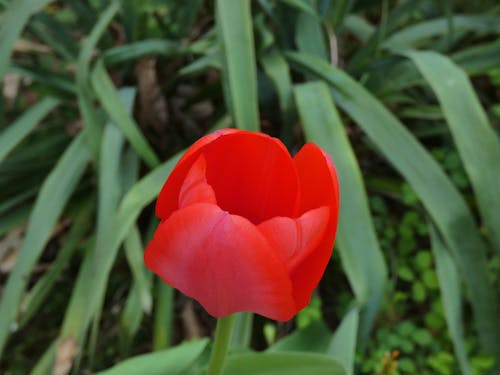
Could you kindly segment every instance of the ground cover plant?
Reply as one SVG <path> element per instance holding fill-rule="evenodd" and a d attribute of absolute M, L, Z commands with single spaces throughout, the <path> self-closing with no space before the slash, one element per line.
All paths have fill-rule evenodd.
<path fill-rule="evenodd" d="M 183 151 L 204 135 L 225 127 L 264 132 L 280 139 L 293 155 L 309 140 L 324 149 L 334 160 L 340 180 L 340 215 L 334 254 L 309 305 L 286 324 L 248 313 L 238 314 L 224 373 L 229 374 L 495 374 L 500 372 L 500 138 L 500 8 L 496 2 L 435 1 L 233 0 L 202 1 L 0 0 L 0 72 L 3 94 L 0 104 L 0 372 L 8 374 L 92 373 L 115 374 L 202 374 L 209 361 L 215 322 L 198 304 L 160 281 L 144 266 L 143 253 L 158 223 L 153 206 L 161 188 Z"/>

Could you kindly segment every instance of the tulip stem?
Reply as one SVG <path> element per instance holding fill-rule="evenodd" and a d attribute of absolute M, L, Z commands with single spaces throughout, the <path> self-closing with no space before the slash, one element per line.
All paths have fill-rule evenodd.
<path fill-rule="evenodd" d="M 218 375 L 222 374 L 223 369 L 226 355 L 230 340 L 235 319 L 235 313 L 226 317 L 218 319 L 216 329 L 214 343 L 212 351 L 209 365 L 207 375 Z"/>

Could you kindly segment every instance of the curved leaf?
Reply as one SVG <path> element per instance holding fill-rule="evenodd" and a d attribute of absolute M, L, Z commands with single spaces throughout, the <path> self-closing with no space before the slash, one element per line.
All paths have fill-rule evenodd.
<path fill-rule="evenodd" d="M 488 278 L 488 271 L 486 259 L 486 247 L 477 228 L 472 215 L 463 198 L 430 154 L 420 145 L 412 134 L 374 97 L 356 81 L 340 70 L 313 56 L 289 52 L 287 57 L 305 71 L 325 80 L 333 89 L 332 94 L 335 100 L 357 123 L 366 133 L 379 150 L 410 184 L 437 225 L 445 240 L 458 262 L 460 271 L 466 285 L 474 314 L 475 323 L 483 349 L 487 353 L 500 351 L 500 323 L 498 319 L 500 312 L 497 294 Z"/>
<path fill-rule="evenodd" d="M 498 191 L 500 184 L 500 141 L 498 135 L 491 126 L 470 82 L 465 73 L 448 58 L 437 53 L 412 51 L 406 54 L 416 65 L 428 83 L 435 92 L 456 144 L 466 171 L 478 200 L 480 212 L 486 227 L 486 233 L 500 256 L 500 195 Z"/>

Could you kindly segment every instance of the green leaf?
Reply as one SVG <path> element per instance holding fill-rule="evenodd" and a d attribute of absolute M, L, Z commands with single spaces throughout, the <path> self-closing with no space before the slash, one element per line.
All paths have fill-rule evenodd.
<path fill-rule="evenodd" d="M 300 0 L 278 0 L 280 1 L 288 6 L 299 10 L 312 16 L 318 19 L 318 15 L 315 10 L 310 4 L 308 1 Z"/>
<path fill-rule="evenodd" d="M 54 0 L 16 0 L 9 2 L 5 10 L 3 11 L 2 18 L 0 25 L 0 82 L 3 82 L 3 78 L 7 70 L 12 51 L 14 44 L 19 37 L 25 25 L 32 15 Z"/>
<path fill-rule="evenodd" d="M 346 373 L 341 364 L 327 356 L 323 355 L 307 353 L 247 353 L 243 354 L 233 355 L 229 357 L 224 371 L 224 375 L 253 375 L 257 374 L 262 375 L 302 375 L 306 374 L 323 375 L 345 375 Z"/>
<path fill-rule="evenodd" d="M 307 13 L 299 13 L 295 33 L 295 40 L 299 50 L 302 52 L 315 55 L 325 60 L 330 60 L 327 46 L 325 40 L 325 36 L 319 19 Z"/>
<path fill-rule="evenodd" d="M 223 62 L 222 76 L 227 90 L 225 96 L 237 128 L 255 131 L 259 131 L 259 124 L 256 77 L 255 54 L 252 28 L 251 5 L 250 0 L 217 0 L 216 5 L 217 9 L 216 20 L 218 28 L 221 51 L 221 58 Z"/>
<path fill-rule="evenodd" d="M 355 294 L 358 302 L 363 307 L 362 318 L 361 337 L 367 338 L 383 294 L 387 276 L 386 267 L 375 232 L 369 209 L 368 202 L 360 169 L 338 114 L 332 102 L 331 96 L 325 83 L 315 82 L 300 85 L 295 87 L 295 97 L 307 140 L 314 142 L 328 152 L 334 161 L 339 177 L 341 197 L 337 244 L 343 265 Z M 356 235 L 352 235 L 352 228 L 356 228 Z"/>
<path fill-rule="evenodd" d="M 102 61 L 99 61 L 95 67 L 91 78 L 93 87 L 96 95 L 111 118 L 124 134 L 136 152 L 146 163 L 151 169 L 160 163 L 153 150 L 141 132 L 133 119 L 126 110 L 111 80 L 104 67 Z M 131 95 L 136 90 L 129 89 Z"/>
<path fill-rule="evenodd" d="M 114 17 L 119 9 L 119 1 L 113 1 L 101 14 L 97 22 L 88 36 L 84 41 L 81 48 L 77 63 L 76 80 L 78 97 L 78 105 L 83 119 L 85 134 L 91 148 L 94 160 L 97 163 L 99 156 L 99 150 L 101 143 L 102 124 L 94 106 L 94 95 L 90 83 L 90 77 L 89 68 L 92 57 L 99 40 Z"/>
<path fill-rule="evenodd" d="M 357 307 L 353 307 L 344 317 L 341 323 L 334 334 L 328 349 L 328 354 L 329 354 L 340 362 L 345 368 L 348 375 L 354 374 L 355 357 L 358 332 L 359 318 L 359 311 Z"/>
<path fill-rule="evenodd" d="M 124 361 L 107 370 L 98 373 L 95 375 L 142 375 L 146 374 L 151 375 L 162 375 L 166 374 L 173 375 L 183 375 L 190 368 L 206 347 L 208 343 L 208 339 L 204 339 L 182 344 L 171 349 L 148 354 L 140 355 Z"/>
<path fill-rule="evenodd" d="M 25 138 L 52 109 L 54 109 L 58 102 L 55 98 L 48 97 L 43 99 L 33 107 L 28 110 L 6 129 L 0 135 L 0 164 L 9 152 L 13 149 Z"/>
<path fill-rule="evenodd" d="M 231 344 L 230 344 L 232 348 L 248 348 L 252 337 L 253 327 L 254 314 L 250 312 L 239 312 L 236 316 L 231 338 Z"/>
<path fill-rule="evenodd" d="M 124 143 L 124 139 L 123 135 L 117 127 L 109 122 L 104 129 L 100 153 L 98 181 L 98 197 L 96 233 L 95 247 L 92 253 L 94 268 L 94 272 L 98 275 L 105 271 L 102 270 L 102 259 L 106 251 L 112 227 L 112 221 L 116 212 L 117 206 L 122 194 L 120 171 L 121 173 L 122 150 Z M 91 316 L 95 316 L 95 324 L 93 334 L 91 337 L 91 357 L 93 354 L 93 346 L 97 339 L 97 325 L 104 300 L 104 296 L 97 293 L 92 293 L 100 288 L 94 284 L 101 278 L 95 277 L 88 286 L 90 291 L 89 296 L 92 295 L 87 305 L 89 309 L 89 321 Z M 121 93 L 126 95 L 130 92 L 126 91 Z M 133 97 L 133 95 L 127 95 Z"/>
<path fill-rule="evenodd" d="M 262 65 L 266 74 L 271 80 L 277 93 L 283 124 L 282 136 L 280 137 L 284 142 L 286 144 L 290 144 L 293 138 L 294 103 L 293 100 L 292 81 L 288 64 L 282 55 L 278 50 L 274 49 L 263 55 L 261 60 Z"/>
<path fill-rule="evenodd" d="M 118 46 L 111 48 L 104 52 L 102 59 L 107 66 L 131 60 L 136 60 L 149 55 L 170 56 L 178 54 L 184 51 L 186 49 L 181 47 L 181 45 L 176 41 L 161 39 L 149 39 Z"/>
<path fill-rule="evenodd" d="M 89 228 L 91 223 L 90 216 L 93 208 L 89 201 L 85 203 L 79 213 L 76 214 L 74 220 L 68 233 L 65 237 L 64 242 L 58 252 L 57 257 L 46 272 L 29 292 L 22 302 L 22 312 L 19 323 L 23 327 L 35 314 L 40 306 L 46 299 L 64 268 L 75 251 L 79 242 Z"/>
<path fill-rule="evenodd" d="M 126 194 L 121 201 L 116 214 L 113 219 L 112 226 L 101 247 L 95 251 L 99 254 L 98 263 L 93 260 L 92 256 L 86 256 L 80 271 L 64 321 L 61 333 L 62 338 L 70 336 L 80 341 L 97 307 L 97 301 L 100 301 L 105 292 L 109 275 L 120 246 L 130 232 L 143 208 L 149 204 L 159 193 L 166 179 L 181 155 L 177 155 L 151 172 L 134 185 Z"/>
<path fill-rule="evenodd" d="M 143 259 L 143 246 L 138 228 L 134 226 L 125 240 L 124 247 L 126 256 L 139 292 L 141 304 L 145 313 L 151 313 L 152 301 L 150 290 L 151 288 L 150 282 L 146 273 L 147 271 Z"/>
<path fill-rule="evenodd" d="M 392 35 L 383 42 L 383 47 L 396 51 L 400 51 L 419 46 L 424 41 L 437 36 L 443 36 L 449 33 L 449 25 L 450 19 L 445 17 L 423 22 L 406 27 Z M 483 34 L 492 33 L 496 34 L 500 33 L 500 17 L 496 15 L 483 14 L 481 15 L 458 15 L 451 18 L 454 32 L 474 32 L 478 34 Z"/>
<path fill-rule="evenodd" d="M 437 273 L 443 301 L 444 313 L 455 352 L 459 362 L 462 373 L 466 375 L 472 375 L 472 370 L 468 359 L 462 322 L 461 287 L 459 274 L 455 263 L 451 255 L 434 227 L 431 224 L 430 229 L 431 244 L 436 264 Z"/>
<path fill-rule="evenodd" d="M 79 135 L 67 149 L 54 168 L 45 180 L 31 212 L 25 236 L 16 264 L 7 281 L 0 304 L 0 343 L 0 354 L 2 353 L 8 334 L 14 321 L 23 292 L 29 280 L 29 275 L 50 237 L 54 225 L 61 214 L 69 198 L 75 189 L 88 163 L 89 155 L 83 136 Z"/>
<path fill-rule="evenodd" d="M 482 108 L 471 84 L 464 72 L 446 57 L 434 52 L 421 52 L 413 51 L 406 54 L 412 59 L 428 83 L 433 89 L 436 94 L 452 134 L 466 171 L 469 177 L 478 200 L 480 212 L 487 230 L 487 235 L 500 255 L 500 195 L 497 190 L 500 185 L 500 169 L 498 164 L 500 159 L 500 141 L 498 135 L 489 123 L 487 116 Z"/>
<path fill-rule="evenodd" d="M 324 61 L 313 56 L 289 52 L 286 56 L 299 67 L 308 73 L 323 79 L 331 85 L 334 99 L 357 123 L 366 133 L 377 148 L 406 179 L 419 197 L 441 232 L 448 246 L 455 256 L 467 288 L 473 309 L 475 322 L 483 348 L 488 353 L 494 350 L 500 350 L 500 336 L 496 334 L 500 329 L 500 310 L 496 291 L 492 286 L 488 278 L 488 271 L 486 259 L 486 248 L 472 215 L 463 198 L 430 154 L 420 145 L 412 134 L 375 98 L 364 88 L 347 74 Z"/>
<path fill-rule="evenodd" d="M 291 351 L 326 353 L 329 344 L 332 338 L 332 335 L 321 319 L 310 324 L 303 329 L 297 330 L 278 341 L 273 345 L 268 348 L 267 352 L 284 352 Z"/>

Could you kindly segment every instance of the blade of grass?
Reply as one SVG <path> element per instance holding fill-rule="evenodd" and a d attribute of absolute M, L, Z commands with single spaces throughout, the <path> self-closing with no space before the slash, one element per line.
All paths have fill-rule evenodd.
<path fill-rule="evenodd" d="M 295 32 L 295 41 L 300 51 L 306 53 L 315 55 L 325 60 L 329 60 L 329 52 L 325 40 L 325 34 L 321 26 L 320 20 L 316 17 L 310 15 L 310 14 L 301 12 L 298 16 Z"/>
<path fill-rule="evenodd" d="M 123 355 L 127 354 L 131 347 L 135 336 L 139 330 L 142 319 L 144 315 L 144 311 L 141 305 L 141 300 L 140 289 L 138 286 L 136 281 L 133 281 L 132 287 L 130 289 L 120 317 L 120 322 L 123 338 L 120 342 L 119 346 L 120 346 Z M 151 281 L 152 277 L 148 277 L 149 281 Z"/>
<path fill-rule="evenodd" d="M 359 321 L 359 311 L 355 306 L 345 315 L 333 336 L 327 352 L 334 358 L 338 360 L 344 367 L 347 375 L 353 375 L 355 362 L 356 345 Z"/>
<path fill-rule="evenodd" d="M 88 202 L 83 207 L 80 212 L 76 214 L 69 233 L 65 237 L 64 242 L 55 260 L 47 271 L 29 292 L 23 300 L 21 307 L 22 313 L 20 317 L 19 325 L 23 326 L 31 319 L 48 296 L 65 266 L 77 248 L 79 242 L 89 228 L 91 221 L 92 205 Z"/>
<path fill-rule="evenodd" d="M 28 78 L 52 89 L 58 90 L 63 92 L 58 96 L 62 97 L 68 94 L 73 95 L 77 94 L 76 86 L 73 79 L 70 75 L 61 74 L 43 69 L 35 69 L 32 67 L 26 67 L 14 65 L 9 68 L 8 71 L 22 76 Z"/>
<path fill-rule="evenodd" d="M 280 1 L 288 6 L 299 10 L 312 16 L 318 19 L 318 15 L 315 10 L 310 4 L 309 2 L 301 0 L 278 0 Z"/>
<path fill-rule="evenodd" d="M 234 325 L 230 344 L 231 348 L 244 349 L 248 349 L 252 337 L 254 314 L 249 312 L 242 312 L 237 314 Z"/>
<path fill-rule="evenodd" d="M 443 36 L 448 35 L 450 18 L 446 17 L 442 17 L 408 26 L 393 34 L 385 40 L 382 46 L 393 51 L 400 51 L 416 47 L 426 40 L 438 36 Z M 453 24 L 455 33 L 467 31 L 476 33 L 480 35 L 489 33 L 496 34 L 500 33 L 500 17 L 496 15 L 484 14 L 479 15 L 456 15 L 452 17 Z"/>
<path fill-rule="evenodd" d="M 483 349 L 487 353 L 500 350 L 500 336 L 496 334 L 500 329 L 500 313 L 498 297 L 487 276 L 486 247 L 477 228 L 472 215 L 463 198 L 430 154 L 419 144 L 411 133 L 374 97 L 356 81 L 340 70 L 313 56 L 290 52 L 285 55 L 301 69 L 322 79 L 330 85 L 334 99 L 357 123 L 366 133 L 379 150 L 410 184 L 435 222 L 449 247 L 455 255 L 471 301 L 475 323 Z"/>
<path fill-rule="evenodd" d="M 151 169 L 160 164 L 159 160 L 131 116 L 127 113 L 113 84 L 101 60 L 95 66 L 91 79 L 93 87 L 96 95 L 110 117 L 120 129 L 137 153 Z"/>
<path fill-rule="evenodd" d="M 163 56 L 170 56 L 183 53 L 186 49 L 182 47 L 179 42 L 175 41 L 160 39 L 149 39 L 114 47 L 105 51 L 102 58 L 106 66 L 120 63 L 131 60 L 136 60 L 148 55 Z"/>
<path fill-rule="evenodd" d="M 152 300 L 150 291 L 151 287 L 147 274 L 146 268 L 143 261 L 143 249 L 144 247 L 141 240 L 139 231 L 136 226 L 133 226 L 131 231 L 125 240 L 124 245 L 125 253 L 129 265 L 132 271 L 133 277 L 139 291 L 141 305 L 145 313 L 151 313 Z"/>
<path fill-rule="evenodd" d="M 360 333 L 360 342 L 365 342 L 368 336 L 381 301 L 387 279 L 387 271 L 384 259 L 379 246 L 369 208 L 368 201 L 361 172 L 337 111 L 332 102 L 330 93 L 326 85 L 321 82 L 313 82 L 300 85 L 295 87 L 295 95 L 297 106 L 303 125 L 307 140 L 314 142 L 330 154 L 335 163 L 339 177 L 341 192 L 349 192 L 341 195 L 340 214 L 337 238 L 337 243 L 343 266 L 347 274 L 351 286 L 362 309 Z M 352 228 L 356 228 L 357 235 L 352 235 Z"/>
<path fill-rule="evenodd" d="M 151 203 L 158 194 L 164 182 L 180 157 L 180 153 L 152 171 L 133 186 L 122 199 L 113 221 L 109 236 L 105 242 L 106 247 L 100 251 L 99 263 L 95 263 L 93 253 L 95 246 L 89 247 L 80 270 L 64 319 L 59 337 L 62 339 L 73 338 L 81 348 L 85 333 L 98 306 L 97 301 L 101 301 L 105 292 L 110 271 L 120 246 L 130 231 L 144 207 Z"/>
<path fill-rule="evenodd" d="M 434 52 L 421 52 L 413 51 L 405 54 L 413 61 L 435 93 L 437 97 L 452 134 L 466 171 L 478 200 L 479 208 L 488 237 L 500 256 L 500 195 L 497 190 L 500 185 L 500 169 L 498 164 L 500 160 L 500 142 L 498 135 L 489 123 L 487 116 L 482 107 L 466 74 L 448 58 Z"/>
<path fill-rule="evenodd" d="M 96 374 L 97 375 L 120 375 L 124 374 L 131 375 L 141 375 L 145 374 L 152 375 L 161 375 L 165 374 L 178 375 L 186 374 L 189 369 L 194 363 L 197 358 L 203 353 L 208 343 L 208 339 L 204 339 L 182 344 L 171 349 L 154 353 L 140 355 L 122 362 L 111 368 Z"/>
<path fill-rule="evenodd" d="M 112 221 L 115 215 L 118 204 L 122 194 L 121 178 L 120 171 L 121 173 L 122 150 L 124 143 L 124 139 L 123 135 L 117 127 L 112 123 L 108 123 L 105 128 L 102 140 L 99 165 L 98 186 L 98 197 L 96 233 L 96 240 L 95 247 L 92 253 L 95 272 L 99 272 L 99 265 L 101 262 L 102 252 L 106 251 L 107 244 L 110 232 L 112 228 Z M 90 361 L 92 362 L 98 334 L 101 308 L 104 302 L 104 293 L 103 295 L 94 297 L 96 307 L 95 311 L 91 311 L 92 316 L 95 316 L 93 328 L 90 340 Z M 125 96 L 129 96 L 127 91 Z"/>
<path fill-rule="evenodd" d="M 96 163 L 99 159 L 99 151 L 101 143 L 102 124 L 93 104 L 94 100 L 94 95 L 90 83 L 90 63 L 95 49 L 99 40 L 102 36 L 119 9 L 119 1 L 113 1 L 102 13 L 97 22 L 88 36 L 84 41 L 78 58 L 76 76 L 76 80 L 78 96 L 78 104 L 84 123 L 84 129 L 87 139 L 92 150 L 93 157 Z"/>
<path fill-rule="evenodd" d="M 3 351 L 11 325 L 14 321 L 23 292 L 29 280 L 30 273 L 50 237 L 51 231 L 62 212 L 69 198 L 75 189 L 87 165 L 89 157 L 88 150 L 82 135 L 79 135 L 70 145 L 51 172 L 45 180 L 32 210 L 25 236 L 16 264 L 7 281 L 0 304 L 0 344 L 0 356 Z"/>
<path fill-rule="evenodd" d="M 282 124 L 281 138 L 286 145 L 290 145 L 293 137 L 293 122 L 295 113 L 294 112 L 292 82 L 288 64 L 282 55 L 278 50 L 274 49 L 264 55 L 261 59 L 262 65 L 266 74 L 271 80 L 277 93 L 283 123 Z"/>
<path fill-rule="evenodd" d="M 47 114 L 55 108 L 58 102 L 55 98 L 48 97 L 43 99 L 34 106 L 25 112 L 19 118 L 0 134 L 0 163 L 9 153 L 13 149 L 32 131 Z"/>
<path fill-rule="evenodd" d="M 2 21 L 0 24 L 0 82 L 3 82 L 3 78 L 7 70 L 13 47 L 15 42 L 19 37 L 23 29 L 31 16 L 54 0 L 17 0 L 15 1 L 10 1 L 7 6 L 2 15 Z"/>
<path fill-rule="evenodd" d="M 443 303 L 444 313 L 453 345 L 461 370 L 464 375 L 472 375 L 473 373 L 469 362 L 467 356 L 462 323 L 463 322 L 461 301 L 461 284 L 458 270 L 452 257 L 433 225 L 431 223 L 430 230 L 431 246 L 435 261 L 436 267 Z"/>
<path fill-rule="evenodd" d="M 257 92 L 257 82 L 253 34 L 252 29 L 251 4 L 250 0 L 216 0 L 216 19 L 219 35 L 219 43 L 221 48 L 222 74 L 226 89 L 225 98 L 237 127 L 243 129 L 254 131 L 259 131 L 259 122 Z"/>

